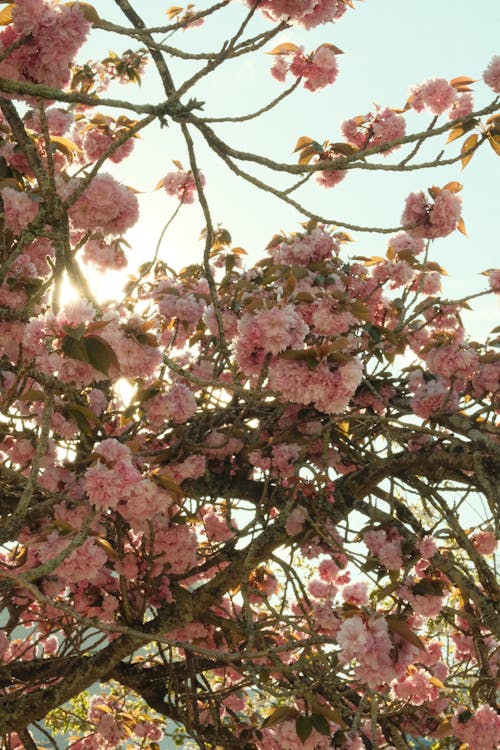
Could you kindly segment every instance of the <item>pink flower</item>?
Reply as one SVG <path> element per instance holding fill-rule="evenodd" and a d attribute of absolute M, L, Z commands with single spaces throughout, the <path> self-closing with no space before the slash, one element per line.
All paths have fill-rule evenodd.
<path fill-rule="evenodd" d="M 425 248 L 425 244 L 422 238 L 417 238 L 406 232 L 401 232 L 390 238 L 389 246 L 396 254 L 409 253 L 413 255 L 417 255 L 423 252 Z"/>
<path fill-rule="evenodd" d="M 86 156 L 89 161 L 97 161 L 114 144 L 116 139 L 121 133 L 119 130 L 115 132 L 108 132 L 99 128 L 93 128 L 85 132 L 82 142 L 83 147 Z M 135 141 L 132 137 L 125 141 L 108 157 L 114 163 L 118 163 L 130 155 L 133 149 Z"/>
<path fill-rule="evenodd" d="M 301 507 L 297 507 L 288 515 L 285 526 L 286 532 L 289 536 L 295 536 L 300 533 L 304 530 L 305 521 L 305 517 L 303 509 Z"/>
<path fill-rule="evenodd" d="M 438 378 L 428 382 L 424 382 L 415 388 L 412 403 L 412 409 L 415 414 L 425 420 L 434 414 L 445 413 L 452 413 L 458 406 L 459 401 L 458 396 L 444 379 Z"/>
<path fill-rule="evenodd" d="M 196 190 L 196 184 L 193 175 L 191 171 L 186 172 L 180 169 L 176 172 L 170 172 L 163 179 L 162 184 L 168 195 L 175 197 L 182 203 L 190 204 L 194 202 L 194 194 Z M 200 173 L 199 177 L 202 185 L 205 185 L 205 177 Z"/>
<path fill-rule="evenodd" d="M 366 115 L 352 118 L 343 122 L 341 128 L 344 135 L 349 142 L 360 149 L 377 147 L 403 137 L 406 132 L 406 123 L 403 117 L 389 108 L 381 110 L 377 107 L 376 112 L 371 112 Z M 382 151 L 386 156 L 400 146 L 393 146 Z"/>
<path fill-rule="evenodd" d="M 130 461 L 132 456 L 130 449 L 125 445 L 114 438 L 108 438 L 98 444 L 97 445 L 94 450 L 100 456 L 108 463 L 112 463 L 113 464 L 119 461 Z"/>
<path fill-rule="evenodd" d="M 55 107 L 52 107 L 46 110 L 46 116 L 49 132 L 54 135 L 61 136 L 69 129 L 74 119 L 72 113 Z M 29 110 L 24 117 L 24 120 L 27 128 L 41 132 L 42 129 L 39 112 L 36 110 Z"/>
<path fill-rule="evenodd" d="M 344 601 L 359 606 L 363 606 L 368 604 L 368 584 L 364 581 L 359 581 L 357 582 L 351 583 L 344 586 L 341 592 L 341 596 Z"/>
<path fill-rule="evenodd" d="M 420 113 L 425 108 L 429 109 L 433 114 L 438 115 L 442 114 L 453 105 L 457 96 L 456 90 L 446 79 L 438 78 L 423 83 L 411 89 L 409 101 L 413 109 Z"/>
<path fill-rule="evenodd" d="M 207 509 L 203 514 L 203 527 L 207 537 L 210 542 L 221 542 L 230 539 L 234 536 L 235 528 L 234 521 L 231 519 L 231 528 L 228 524 L 228 518 L 221 512 L 215 512 L 212 510 Z"/>
<path fill-rule="evenodd" d="M 494 553 L 497 546 L 497 541 L 494 531 L 483 530 L 475 533 L 472 539 L 474 546 L 479 553 L 483 555 L 489 555 Z"/>
<path fill-rule="evenodd" d="M 240 336 L 236 346 L 236 355 L 241 368 L 249 375 L 255 374 L 259 371 L 266 354 L 277 354 L 288 348 L 297 348 L 302 347 L 308 328 L 300 316 L 290 304 L 281 308 L 275 307 L 269 310 L 265 310 L 252 314 L 245 314 L 238 324 L 238 328 Z"/>
<path fill-rule="evenodd" d="M 274 62 L 271 68 L 271 74 L 275 79 L 281 83 L 285 81 L 287 72 L 289 71 L 289 64 L 283 55 L 276 55 Z"/>
<path fill-rule="evenodd" d="M 164 529 L 157 529 L 154 538 L 154 554 L 158 557 L 155 564 L 168 568 L 168 574 L 176 575 L 186 572 L 196 564 L 198 545 L 196 535 L 193 529 L 187 525 L 176 524 Z"/>
<path fill-rule="evenodd" d="M 500 269 L 491 269 L 488 273 L 488 281 L 491 289 L 495 292 L 500 294 Z"/>
<path fill-rule="evenodd" d="M 318 184 L 326 188 L 330 188 L 335 186 L 341 182 L 346 175 L 346 170 L 335 170 L 331 169 L 329 170 L 323 170 L 316 173 L 315 178 Z"/>
<path fill-rule="evenodd" d="M 96 176 L 82 194 L 70 208 L 68 212 L 74 227 L 90 231 L 100 230 L 105 234 L 121 234 L 134 225 L 139 218 L 139 208 L 137 198 L 129 188 L 117 182 L 111 175 L 104 173 Z M 63 191 L 66 199 L 79 184 L 74 177 Z"/>
<path fill-rule="evenodd" d="M 363 369 L 361 362 L 355 358 L 331 369 L 327 363 L 322 362 L 313 371 L 301 362 L 289 361 L 279 359 L 272 362 L 269 367 L 270 383 L 272 388 L 280 393 L 282 398 L 294 403 L 305 404 L 313 403 L 317 409 L 329 414 L 342 413 L 347 407 L 349 402 L 362 379 Z"/>
<path fill-rule="evenodd" d="M 339 19 L 343 15 L 346 10 L 346 5 L 339 0 L 262 0 L 259 4 L 259 8 L 263 13 L 274 21 L 288 20 L 294 23 L 299 24 L 307 29 Z M 252 0 L 245 0 L 249 6 L 253 6 Z"/>
<path fill-rule="evenodd" d="M 109 242 L 102 238 L 98 239 L 96 238 L 90 240 L 86 243 L 82 257 L 84 263 L 93 265 L 97 269 L 102 272 L 109 269 L 114 270 L 119 270 L 127 266 L 127 258 L 120 244 L 115 239 Z"/>
<path fill-rule="evenodd" d="M 313 91 L 335 82 L 338 74 L 338 69 L 335 52 L 330 46 L 325 44 L 320 46 L 312 56 L 305 58 L 302 52 L 297 52 L 290 66 L 290 71 L 294 76 L 306 78 L 304 88 Z"/>
<path fill-rule="evenodd" d="M 159 393 L 142 403 L 149 422 L 155 428 L 161 428 L 165 429 L 170 421 L 180 424 L 186 421 L 195 414 L 197 406 L 196 401 L 192 392 L 187 386 L 182 383 L 175 383 L 166 394 Z"/>
<path fill-rule="evenodd" d="M 5 186 L 0 192 L 3 202 L 3 208 L 5 219 L 5 226 L 15 234 L 20 234 L 25 227 L 34 220 L 38 213 L 38 204 L 25 193 Z"/>
<path fill-rule="evenodd" d="M 490 705 L 482 705 L 472 715 L 470 711 L 464 709 L 460 709 L 456 712 L 451 721 L 452 727 L 456 737 L 462 742 L 466 742 L 470 746 L 471 750 L 497 750 L 500 736 L 500 715 Z"/>
<path fill-rule="evenodd" d="M 436 540 L 431 536 L 426 536 L 419 542 L 418 547 L 419 551 L 423 558 L 430 560 L 437 551 L 437 547 Z"/>
<path fill-rule="evenodd" d="M 1 34 L 3 45 L 13 42 L 25 35 L 30 35 L 19 48 L 14 50 L 5 61 L 0 64 L 0 74 L 18 80 L 41 83 L 58 88 L 65 88 L 71 77 L 70 64 L 86 38 L 91 24 L 86 20 L 77 3 L 70 5 L 48 2 L 41 0 L 18 0 L 12 12 L 12 24 Z"/>
<path fill-rule="evenodd" d="M 443 189 L 436 194 L 433 205 L 427 202 L 423 192 L 412 193 L 407 197 L 405 208 L 400 222 L 404 225 L 417 225 L 407 230 L 412 236 L 433 239 L 446 236 L 456 229 L 461 215 L 461 199 L 449 190 Z"/>
<path fill-rule="evenodd" d="M 434 374 L 449 378 L 456 377 L 467 379 L 471 378 L 477 370 L 479 366 L 479 358 L 477 352 L 471 347 L 459 346 L 455 344 L 445 346 L 439 346 L 432 348 L 429 352 L 425 354 L 425 360 L 430 372 Z"/>
<path fill-rule="evenodd" d="M 87 582 L 95 581 L 100 577 L 101 571 L 108 559 L 105 551 L 99 546 L 93 538 L 89 538 L 79 547 L 72 552 L 59 566 L 56 570 L 58 577 L 65 581 L 75 583 L 82 581 Z"/>
<path fill-rule="evenodd" d="M 483 79 L 486 84 L 492 88 L 495 93 L 500 93 L 500 56 L 498 55 L 493 57 L 483 74 Z"/>
<path fill-rule="evenodd" d="M 431 675 L 425 669 L 416 669 L 411 671 L 408 676 L 401 677 L 392 684 L 392 689 L 397 697 L 410 702 L 413 705 L 417 706 L 430 701 L 436 700 L 439 696 L 439 688 L 434 685 L 430 682 Z"/>
<path fill-rule="evenodd" d="M 465 92 L 458 97 L 450 111 L 448 117 L 451 121 L 464 117 L 472 113 L 473 109 L 473 97 L 471 92 Z"/>

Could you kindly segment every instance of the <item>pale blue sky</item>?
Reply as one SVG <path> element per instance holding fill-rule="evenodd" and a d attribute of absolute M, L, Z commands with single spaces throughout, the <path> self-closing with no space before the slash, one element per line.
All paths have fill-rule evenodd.
<path fill-rule="evenodd" d="M 278 41 L 295 41 L 311 51 L 324 42 L 332 42 L 346 52 L 339 58 L 340 74 L 335 84 L 313 94 L 301 88 L 275 111 L 256 121 L 236 126 L 218 126 L 220 135 L 236 147 L 268 155 L 279 161 L 293 160 L 291 153 L 300 134 L 320 139 L 340 140 L 339 123 L 351 116 L 367 112 L 375 101 L 383 106 L 403 106 L 410 86 L 429 78 L 467 75 L 478 79 L 494 54 L 499 54 L 500 1 L 483 0 L 478 11 L 466 0 L 368 0 L 356 3 L 337 24 L 320 27 L 307 34 L 302 28 L 283 32 Z M 500 159 L 486 146 L 463 173 L 459 165 L 429 172 L 420 171 L 408 173 L 351 172 L 338 187 L 326 191 L 313 182 L 299 194 L 307 206 L 327 216 L 359 224 L 397 226 L 407 193 L 455 179 L 463 181 L 464 217 L 468 232 L 468 239 L 457 233 L 434 244 L 432 254 L 450 273 L 446 289 L 450 295 L 460 295 L 485 286 L 479 271 L 500 265 L 497 223 Z M 235 178 L 214 155 L 199 147 L 199 161 L 207 179 L 207 195 L 214 219 L 230 229 L 235 244 L 245 247 L 253 259 L 259 257 L 271 236 L 278 230 L 295 231 L 301 218 L 295 210 Z M 186 150 L 175 124 L 165 129 L 151 128 L 136 146 L 134 156 L 113 171 L 124 181 L 145 193 L 140 197 L 142 221 L 129 235 L 134 247 L 130 262 L 147 260 L 163 224 L 175 207 L 175 201 L 161 192 L 151 192 L 160 178 L 173 168 L 170 160 L 177 158 L 187 164 Z M 279 93 L 283 86 L 269 76 L 272 58 L 261 52 L 225 65 L 211 77 L 201 81 L 191 94 L 206 102 L 204 114 L 218 116 L 249 113 Z M 164 256 L 173 266 L 195 261 L 202 247 L 197 238 L 203 223 L 198 207 L 184 207 L 163 243 Z M 235 0 L 218 19 L 208 19 L 202 28 L 177 33 L 168 43 L 190 50 L 214 50 L 243 17 L 246 6 Z M 141 88 L 129 86 L 120 92 L 137 101 L 155 102 L 163 98 L 155 72 L 151 66 Z M 85 55 L 105 55 L 110 48 L 120 51 L 130 46 L 126 39 L 95 32 Z M 355 234 L 354 254 L 385 254 L 386 240 L 382 236 Z M 133 4 L 150 24 L 164 24 L 167 4 L 142 0 Z M 498 308 L 492 303 L 478 307 L 470 322 L 475 329 L 493 326 Z M 103 17 L 127 24 L 111 0 L 94 3 Z M 173 61 L 172 70 L 176 84 L 186 78 L 193 69 L 191 63 Z M 491 91 L 480 81 L 474 86 L 476 106 L 483 106 L 492 100 Z M 409 115 L 408 129 L 423 130 L 429 122 L 428 115 Z M 437 138 L 426 154 L 431 158 L 444 146 L 445 138 Z M 259 13 L 250 27 L 257 30 L 267 28 Z M 456 151 L 457 145 L 446 147 L 446 157 Z M 274 185 L 283 184 L 277 176 L 270 176 Z M 196 7 L 207 7 L 210 3 L 198 3 Z"/>

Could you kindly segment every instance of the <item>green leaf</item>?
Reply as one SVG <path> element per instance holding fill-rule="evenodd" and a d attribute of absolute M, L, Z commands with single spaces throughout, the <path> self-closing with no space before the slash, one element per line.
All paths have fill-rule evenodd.
<path fill-rule="evenodd" d="M 325 736 L 330 736 L 331 732 L 329 724 L 326 718 L 322 715 L 318 713 L 312 713 L 310 717 L 313 725 L 317 732 Z"/>
<path fill-rule="evenodd" d="M 299 715 L 295 721 L 295 726 L 297 734 L 302 743 L 305 743 L 311 734 L 313 730 L 313 724 L 311 718 L 303 715 Z"/>
<path fill-rule="evenodd" d="M 81 341 L 67 334 L 62 340 L 61 346 L 62 352 L 65 357 L 71 358 L 86 362 L 89 361 L 88 355 Z"/>
<path fill-rule="evenodd" d="M 279 706 L 266 718 L 262 725 L 263 728 L 267 728 L 278 724 L 290 719 L 297 718 L 298 712 L 296 708 L 291 706 Z"/>
<path fill-rule="evenodd" d="M 93 367 L 106 375 L 109 375 L 109 369 L 111 365 L 118 367 L 118 362 L 115 354 L 108 342 L 96 335 L 91 335 L 85 337 L 82 341 L 87 356 L 87 360 Z"/>
<path fill-rule="evenodd" d="M 76 326 L 67 325 L 63 326 L 63 330 L 67 337 L 69 337 L 74 340 L 79 341 L 82 337 L 86 329 L 85 324 L 82 323 Z"/>

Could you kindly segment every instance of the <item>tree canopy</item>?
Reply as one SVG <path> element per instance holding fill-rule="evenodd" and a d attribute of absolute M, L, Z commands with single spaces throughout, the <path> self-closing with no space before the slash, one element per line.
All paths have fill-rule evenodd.
<path fill-rule="evenodd" d="M 111 21 L 98 3 L 16 0 L 0 10 L 0 536 L 0 740 L 5 750 L 70 747 L 77 750 L 189 747 L 205 750 L 419 750 L 496 750 L 500 737 L 498 705 L 500 596 L 495 554 L 500 531 L 498 411 L 500 391 L 499 326 L 476 342 L 466 333 L 462 316 L 481 297 L 500 293 L 500 269 L 481 267 L 480 249 L 472 261 L 484 282 L 459 299 L 442 293 L 443 267 L 434 259 L 440 238 L 466 231 L 458 178 L 441 183 L 439 167 L 473 170 L 477 152 L 500 156 L 500 56 L 484 61 L 482 81 L 461 74 L 414 83 L 399 107 L 375 105 L 365 114 L 346 113 L 336 142 L 290 131 L 289 160 L 236 147 L 225 130 L 274 114 L 302 87 L 313 93 L 336 83 L 342 51 L 329 41 L 307 50 L 308 31 L 354 13 L 353 0 L 233 0 L 157 9 L 158 25 L 146 26 L 139 1 L 114 0 Z M 207 153 L 239 180 L 268 195 L 270 209 L 285 204 L 297 213 L 297 226 L 276 232 L 263 251 L 234 246 L 226 218 L 214 216 L 208 195 L 211 174 L 202 167 Z M 322 215 L 304 198 L 304 189 L 335 190 L 343 179 L 360 171 L 415 173 L 415 191 L 401 197 L 399 226 L 383 227 L 354 223 Z M 156 244 L 141 250 L 140 264 L 125 235 L 139 220 L 142 197 L 114 171 L 156 127 L 169 157 L 158 161 L 157 189 L 165 201 L 165 226 Z M 281 93 L 245 114 L 209 115 L 197 88 L 226 65 L 266 53 Z M 194 203 L 201 209 L 203 250 L 195 264 L 162 251 L 162 240 L 186 205 Z M 195 45 L 199 27 L 221 29 L 228 11 L 237 21 L 222 45 L 207 49 Z M 123 269 L 124 289 L 114 300 L 95 292 L 95 278 Z M 82 63 L 81 47 L 97 33 L 109 41 L 96 59 Z M 378 235 L 379 255 L 362 255 L 351 241 L 368 233 Z M 146 68 L 157 75 L 156 99 L 149 102 L 140 85 Z M 304 47 L 283 40 L 292 26 L 302 29 Z M 435 182 L 423 191 L 418 171 L 431 168 Z M 168 153 L 173 131 L 182 140 L 183 154 Z M 477 109 L 473 96 L 480 88 L 490 103 Z M 126 51 L 110 51 L 118 38 Z"/>

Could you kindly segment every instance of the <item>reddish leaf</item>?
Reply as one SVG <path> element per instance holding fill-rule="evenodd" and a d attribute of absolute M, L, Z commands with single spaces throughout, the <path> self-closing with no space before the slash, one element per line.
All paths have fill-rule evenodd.
<path fill-rule="evenodd" d="M 448 192 L 456 193 L 462 190 L 463 186 L 462 184 L 457 181 L 452 181 L 448 183 L 441 189 L 446 190 L 450 191 Z"/>
<path fill-rule="evenodd" d="M 279 706 L 267 717 L 262 725 L 263 728 L 267 728 L 278 724 L 290 719 L 293 719 L 297 717 L 299 713 L 297 709 L 293 707 L 289 706 Z"/>
<path fill-rule="evenodd" d="M 462 159 L 461 157 L 462 169 L 468 164 L 476 151 L 470 150 L 475 148 L 479 138 L 478 134 L 474 133 L 469 136 L 464 142 L 461 149 Z"/>
<path fill-rule="evenodd" d="M 426 651 L 425 645 L 418 635 L 411 629 L 406 620 L 399 618 L 398 616 L 388 615 L 386 618 L 389 631 L 398 635 L 422 651 Z"/>
<path fill-rule="evenodd" d="M 271 51 L 267 52 L 267 54 L 274 55 L 282 55 L 287 54 L 291 52 L 296 52 L 300 50 L 300 46 L 299 48 L 295 43 L 285 42 L 274 47 Z"/>
<path fill-rule="evenodd" d="M 10 3 L 4 8 L 0 11 L 0 26 L 6 26 L 12 22 L 12 11 L 14 7 L 15 3 Z"/>
<path fill-rule="evenodd" d="M 64 4 L 71 7 L 76 5 L 87 20 L 92 24 L 98 24 L 101 20 L 95 8 L 91 4 L 84 2 L 68 2 Z"/>
<path fill-rule="evenodd" d="M 297 142 L 293 151 L 293 153 L 300 151 L 307 146 L 313 143 L 314 141 L 313 139 L 306 136 L 301 136 L 297 141 Z"/>
<path fill-rule="evenodd" d="M 495 135 L 489 134 L 488 136 L 488 140 L 492 148 L 495 152 L 496 154 L 500 156 L 500 135 Z"/>

